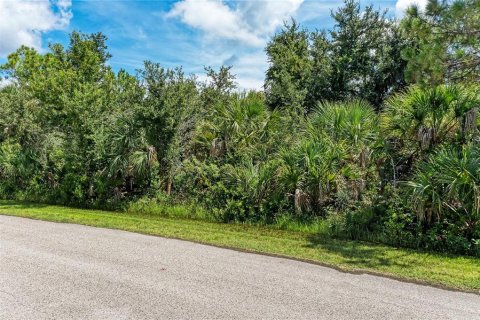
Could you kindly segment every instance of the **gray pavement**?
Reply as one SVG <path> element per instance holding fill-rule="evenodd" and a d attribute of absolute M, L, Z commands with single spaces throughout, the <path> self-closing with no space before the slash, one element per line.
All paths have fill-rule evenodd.
<path fill-rule="evenodd" d="M 449 291 L 368 275 L 354 275 L 315 265 L 284 259 L 245 253 L 187 242 L 112 230 L 67 224 L 61 224 L 4 216 L 0 216 L 0 319 L 256 319 L 480 319 L 480 295 Z"/>

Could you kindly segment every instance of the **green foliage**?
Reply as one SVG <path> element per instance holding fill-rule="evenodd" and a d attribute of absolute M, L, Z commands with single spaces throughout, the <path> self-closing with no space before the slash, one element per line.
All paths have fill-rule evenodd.
<path fill-rule="evenodd" d="M 421 166 L 408 184 L 411 189 L 413 206 L 420 220 L 429 223 L 435 221 L 439 222 L 445 219 L 451 220 L 463 225 L 466 234 L 473 235 L 480 216 L 480 150 L 476 144 L 469 144 L 459 150 L 455 147 L 446 147 L 435 153 L 426 163 Z"/>
<path fill-rule="evenodd" d="M 358 1 L 352 0 L 345 0 L 344 6 L 331 14 L 335 24 L 332 30 L 310 33 L 300 28 L 294 19 L 290 24 L 286 24 L 283 30 L 272 38 L 266 49 L 270 64 L 266 74 L 265 86 L 268 104 L 273 108 L 286 107 L 297 109 L 301 106 L 307 112 L 313 111 L 319 101 L 341 101 L 353 99 L 362 99 L 368 101 L 378 109 L 390 93 L 403 88 L 405 84 L 403 75 L 406 64 L 400 54 L 406 41 L 401 37 L 396 23 L 387 19 L 384 12 L 375 11 L 371 5 L 362 10 Z"/>
<path fill-rule="evenodd" d="M 375 189 L 378 179 L 372 161 L 373 153 L 379 137 L 378 122 L 377 116 L 369 104 L 359 101 L 354 101 L 349 103 L 327 103 L 320 106 L 306 121 L 302 138 L 289 149 L 283 149 L 280 155 L 282 162 L 280 179 L 291 196 L 297 213 L 307 212 L 324 213 L 327 208 L 332 206 L 338 209 L 344 209 L 354 205 L 354 202 L 365 200 L 369 189 Z"/>
<path fill-rule="evenodd" d="M 207 81 L 199 81 L 195 75 L 186 76 L 181 68 L 168 69 L 148 60 L 135 76 L 122 70 L 115 74 L 108 65 L 109 54 L 103 34 L 86 35 L 74 31 L 67 47 L 53 43 L 45 54 L 23 46 L 10 55 L 0 71 L 10 81 L 0 89 L 0 197 L 79 206 L 126 210 L 144 215 L 247 223 L 272 224 L 281 229 L 316 232 L 321 236 L 380 242 L 391 245 L 475 255 L 480 252 L 479 121 L 480 90 L 477 83 L 462 80 L 476 80 L 476 38 L 468 42 L 466 35 L 476 34 L 477 1 L 465 1 L 452 3 L 431 1 L 425 14 L 410 10 L 400 26 L 370 6 L 362 10 L 358 1 L 346 0 L 344 6 L 332 13 L 335 25 L 332 30 L 309 32 L 293 21 L 273 37 L 266 49 L 270 64 L 266 75 L 265 92 L 240 92 L 229 67 L 205 68 Z M 407 76 L 418 84 L 406 87 L 403 75 L 408 62 Z"/>
<path fill-rule="evenodd" d="M 267 95 L 267 100 L 270 106 L 277 108 L 287 107 L 292 108 L 298 108 L 302 107 L 307 93 L 307 82 L 310 76 L 311 69 L 311 65 L 309 49 L 309 35 L 306 30 L 300 28 L 294 19 L 290 24 L 285 24 L 284 30 L 280 33 L 274 36 L 271 41 L 267 46 L 266 51 L 269 57 L 270 67 L 266 74 L 266 78 L 265 87 Z"/>
<path fill-rule="evenodd" d="M 421 84 L 426 86 L 443 84 L 446 80 L 450 83 L 480 80 L 480 39 L 479 35 L 480 25 L 480 2 L 476 0 L 459 0 L 449 1 L 429 0 L 425 12 L 421 12 L 417 7 L 411 7 L 407 12 L 407 16 L 401 21 L 402 32 L 410 44 L 403 49 L 403 56 L 409 62 L 406 71 L 407 80 L 413 83 Z"/>
<path fill-rule="evenodd" d="M 424 159 L 439 146 L 447 144 L 460 144 L 478 140 L 478 106 L 480 102 L 480 97 L 478 93 L 478 86 L 446 85 L 425 89 L 415 86 L 411 87 L 403 93 L 396 94 L 386 102 L 385 111 L 381 114 L 382 130 L 387 142 L 386 146 L 393 168 L 392 179 L 396 181 L 402 179 L 409 174 L 416 163 Z"/>
<path fill-rule="evenodd" d="M 148 217 L 161 217 L 179 219 L 192 219 L 208 221 L 214 218 L 201 207 L 194 205 L 187 205 L 178 203 L 172 198 L 164 193 L 157 193 L 155 196 L 147 195 L 129 203 L 125 209 L 126 213 L 140 215 Z"/>
<path fill-rule="evenodd" d="M 403 47 L 403 39 L 399 37 L 396 24 L 385 17 L 385 12 L 376 11 L 371 5 L 361 11 L 360 2 L 355 0 L 345 0 L 344 5 L 331 15 L 335 21 L 335 26 L 330 32 L 330 54 L 333 71 L 330 82 L 331 88 L 330 99 L 341 100 L 356 98 L 365 99 L 378 108 L 388 94 L 403 87 L 403 72 L 405 63 L 398 54 Z"/>
<path fill-rule="evenodd" d="M 270 161 L 271 156 L 285 140 L 281 133 L 287 120 L 282 117 L 276 112 L 270 112 L 267 108 L 261 95 L 253 93 L 242 95 L 233 95 L 227 103 L 214 105 L 205 118 L 199 122 L 193 135 L 191 147 L 192 153 L 183 163 L 175 182 L 178 187 L 177 191 L 181 194 L 186 194 L 203 203 L 207 208 L 212 210 L 217 218 L 224 221 L 244 221 L 248 220 L 263 221 L 272 221 L 274 215 L 281 205 L 281 191 L 275 189 L 277 165 L 275 161 Z"/>

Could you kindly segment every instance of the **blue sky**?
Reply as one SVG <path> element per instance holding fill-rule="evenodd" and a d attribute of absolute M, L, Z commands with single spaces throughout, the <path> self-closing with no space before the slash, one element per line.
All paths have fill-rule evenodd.
<path fill-rule="evenodd" d="M 259 1 L 183 0 L 171 1 L 149 0 L 82 0 L 0 0 L 0 62 L 5 60 L 6 55 L 22 44 L 31 46 L 44 51 L 49 42 L 67 43 L 69 31 L 76 30 L 87 33 L 102 32 L 108 37 L 109 50 L 113 56 L 110 63 L 114 70 L 125 69 L 131 72 L 141 67 L 144 60 L 150 60 L 161 63 L 165 67 L 182 66 L 187 73 L 196 73 L 202 78 L 204 66 L 232 65 L 240 88 L 260 88 L 267 65 L 264 47 L 270 36 L 281 27 L 282 21 L 293 17 L 308 29 L 324 29 L 332 26 L 330 11 L 337 8 L 342 4 L 343 0 L 267 0 Z M 372 4 L 379 9 L 388 9 L 391 16 L 400 15 L 402 10 L 409 4 L 417 2 L 421 5 L 427 0 L 362 0 L 362 6 Z"/>

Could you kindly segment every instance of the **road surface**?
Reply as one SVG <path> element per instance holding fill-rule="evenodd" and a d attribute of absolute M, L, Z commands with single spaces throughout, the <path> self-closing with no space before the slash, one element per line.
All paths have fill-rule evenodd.
<path fill-rule="evenodd" d="M 449 291 L 368 275 L 354 275 L 315 265 L 284 259 L 240 252 L 187 242 L 126 232 L 68 224 L 61 224 L 4 216 L 0 216 L 0 319 L 223 319 L 480 319 L 480 295 Z"/>

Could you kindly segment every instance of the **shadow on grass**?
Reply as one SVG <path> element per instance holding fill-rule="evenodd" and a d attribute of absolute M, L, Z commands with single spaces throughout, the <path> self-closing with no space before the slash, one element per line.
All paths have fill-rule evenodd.
<path fill-rule="evenodd" d="M 3 200 L 0 200 L 0 209 L 16 208 L 17 209 L 38 209 L 47 207 L 50 205 L 45 204 L 41 204 L 32 202 L 24 201 Z"/>
<path fill-rule="evenodd" d="M 376 269 L 380 267 L 389 267 L 394 266 L 403 268 L 407 268 L 411 266 L 411 263 L 405 261 L 404 257 L 408 256 L 408 252 L 396 251 L 393 247 L 387 249 L 381 246 L 373 244 L 366 244 L 361 242 L 336 239 L 332 239 L 325 236 L 316 234 L 308 237 L 309 244 L 308 247 L 321 249 L 325 251 L 339 255 L 343 258 L 343 263 L 353 267 L 364 268 L 372 268 Z"/>

